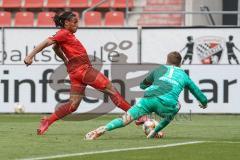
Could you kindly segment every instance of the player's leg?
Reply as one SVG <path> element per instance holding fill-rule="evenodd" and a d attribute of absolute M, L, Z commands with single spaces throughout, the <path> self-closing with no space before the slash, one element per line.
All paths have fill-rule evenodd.
<path fill-rule="evenodd" d="M 230 55 L 228 55 L 228 60 L 229 64 L 232 64 L 231 61 L 232 56 Z"/>
<path fill-rule="evenodd" d="M 183 59 L 182 64 L 184 64 L 186 60 L 190 59 L 188 60 L 192 59 L 191 58 L 187 52 Z M 190 62 L 189 63 L 190 65 Z"/>
<path fill-rule="evenodd" d="M 129 110 L 130 107 L 131 109 L 131 105 L 123 98 L 115 87 L 114 88 L 111 82 L 109 82 L 106 86 L 106 87 L 103 91 L 103 92 L 108 94 L 113 103 L 118 107 L 125 111 L 125 112 Z"/>
<path fill-rule="evenodd" d="M 48 117 L 43 117 L 41 121 L 40 125 L 37 131 L 37 134 L 40 135 L 44 134 L 47 130 L 50 125 L 56 121 L 63 118 L 64 117 L 68 115 L 77 110 L 78 107 L 82 99 L 82 95 L 78 95 L 72 94 L 71 93 L 69 101 L 66 103 L 60 104 L 55 111 L 55 112 Z"/>
<path fill-rule="evenodd" d="M 171 122 L 174 117 L 175 116 L 168 116 L 163 118 L 162 118 L 158 124 L 154 129 L 154 130 L 151 131 L 147 136 L 147 138 L 153 138 L 158 137 L 158 133 L 160 133 L 160 131 L 164 128 Z"/>
<path fill-rule="evenodd" d="M 94 68 L 90 67 L 86 72 L 83 79 L 83 82 L 93 87 L 94 88 L 99 90 L 108 94 L 115 105 L 125 111 L 126 111 L 131 107 L 129 103 L 123 98 L 117 90 L 117 89 L 114 88 L 112 84 L 106 76 L 105 76 L 100 72 Z"/>
<path fill-rule="evenodd" d="M 175 107 L 168 106 L 164 106 L 157 98 L 156 100 L 158 104 L 153 107 L 153 111 L 159 116 L 162 117 L 162 118 L 159 123 L 155 128 L 153 131 L 151 131 L 147 137 L 148 138 L 154 138 L 157 134 L 158 136 L 157 132 L 158 133 L 164 128 L 173 120 L 175 116 L 178 112 L 180 109 L 180 104 L 179 104 Z"/>
<path fill-rule="evenodd" d="M 73 77 L 78 77 L 78 74 L 75 75 L 70 75 L 71 83 L 70 97 L 68 102 L 59 104 L 56 108 L 54 113 L 52 114 L 48 117 L 43 117 L 41 121 L 40 125 L 37 131 L 37 134 L 40 135 L 44 134 L 44 132 L 46 132 L 49 126 L 56 121 L 68 115 L 77 110 L 78 107 L 84 95 L 85 90 L 86 86 L 85 84 L 81 84 L 81 82 L 77 79 Z"/>
<path fill-rule="evenodd" d="M 193 63 L 192 62 L 192 58 L 194 57 L 191 56 L 193 55 L 189 56 L 189 64 Z"/>
<path fill-rule="evenodd" d="M 236 62 L 236 64 L 239 64 L 239 62 L 235 54 L 234 53 L 233 58 Z"/>
<path fill-rule="evenodd" d="M 106 132 L 114 130 L 118 128 L 120 128 L 124 127 L 129 124 L 133 121 L 138 119 L 141 117 L 150 113 L 147 108 L 146 110 L 143 105 L 145 104 L 141 104 L 141 101 L 139 101 L 139 102 L 129 109 L 126 114 L 124 114 L 121 118 L 117 118 L 108 123 L 104 126 L 102 126 L 86 134 L 85 139 L 89 140 L 93 140 L 99 137 L 105 133 Z"/>
<path fill-rule="evenodd" d="M 182 61 L 182 64 L 184 64 L 187 59 L 187 56 L 186 58 L 187 55 L 185 55 Z"/>
<path fill-rule="evenodd" d="M 111 82 L 107 85 L 107 86 L 105 90 L 102 92 L 108 93 L 108 94 L 113 102 L 114 102 L 114 104 L 125 111 L 128 111 L 131 106 L 130 105 L 128 102 L 127 103 L 120 94 L 113 86 Z M 146 115 L 141 115 L 143 116 L 138 116 L 138 117 L 135 122 L 136 125 L 140 125 L 144 123 L 148 118 Z"/>
<path fill-rule="evenodd" d="M 114 129 L 123 127 L 127 125 L 133 121 L 139 119 L 141 117 L 150 113 L 149 109 L 146 109 L 145 104 L 146 106 L 146 103 L 142 103 L 144 102 L 140 100 L 140 101 L 128 110 L 127 113 L 122 116 L 122 118 L 118 118 L 112 121 L 106 125 L 106 130 L 109 131 L 114 130 Z M 144 99 L 143 97 L 142 99 Z"/>
<path fill-rule="evenodd" d="M 115 129 L 124 127 L 129 124 L 133 121 L 133 119 L 130 114 L 125 113 L 121 118 L 117 118 L 113 120 L 104 126 L 102 126 L 86 134 L 85 139 L 88 140 L 92 140 L 96 139 L 105 133 L 105 132 L 110 131 Z"/>

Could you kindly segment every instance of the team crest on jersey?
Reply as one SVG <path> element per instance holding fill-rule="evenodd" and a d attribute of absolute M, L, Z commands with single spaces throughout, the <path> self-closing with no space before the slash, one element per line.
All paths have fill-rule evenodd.
<path fill-rule="evenodd" d="M 196 39 L 195 40 L 195 47 L 194 49 L 198 57 L 202 64 L 218 64 L 222 56 L 224 48 L 225 42 L 224 38 L 223 37 L 209 36 L 203 36 L 205 37 L 200 37 Z"/>

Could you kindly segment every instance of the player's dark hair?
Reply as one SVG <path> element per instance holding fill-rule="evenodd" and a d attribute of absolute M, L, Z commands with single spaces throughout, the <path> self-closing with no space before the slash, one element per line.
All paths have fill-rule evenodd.
<path fill-rule="evenodd" d="M 59 27 L 64 28 L 65 20 L 69 20 L 74 17 L 76 17 L 76 16 L 73 12 L 67 11 L 66 12 L 58 13 L 53 17 L 53 21 L 55 22 L 56 27 Z"/>
<path fill-rule="evenodd" d="M 167 57 L 167 63 L 171 65 L 180 66 L 182 59 L 182 57 L 180 53 L 176 51 L 172 51 L 174 52 L 170 52 Z"/>

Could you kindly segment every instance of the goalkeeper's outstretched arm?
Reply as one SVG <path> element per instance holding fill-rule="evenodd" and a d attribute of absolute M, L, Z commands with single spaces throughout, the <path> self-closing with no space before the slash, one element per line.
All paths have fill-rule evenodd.
<path fill-rule="evenodd" d="M 187 87 L 194 96 L 201 104 L 202 107 L 200 108 L 206 108 L 208 102 L 207 98 L 196 84 L 189 78 L 188 82 Z"/>

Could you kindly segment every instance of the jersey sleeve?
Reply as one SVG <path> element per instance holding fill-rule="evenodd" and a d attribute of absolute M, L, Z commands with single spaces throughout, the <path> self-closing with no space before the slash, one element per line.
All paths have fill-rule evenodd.
<path fill-rule="evenodd" d="M 207 98 L 196 84 L 188 77 L 187 84 L 187 86 L 186 86 L 194 96 L 202 105 L 206 106 L 208 101 Z"/>
<path fill-rule="evenodd" d="M 140 87 L 141 89 L 145 89 L 151 85 L 152 85 L 152 84 L 154 81 L 155 77 L 159 77 L 158 78 L 162 76 L 164 76 L 164 75 L 168 70 L 166 66 L 164 65 L 160 65 L 159 67 L 155 69 L 151 72 L 150 72 L 146 78 L 141 82 Z"/>
<path fill-rule="evenodd" d="M 154 74 L 155 70 L 153 70 L 153 71 L 149 73 L 145 79 L 140 83 L 140 88 L 142 89 L 146 89 L 148 87 L 153 83 L 154 79 Z"/>
<path fill-rule="evenodd" d="M 50 39 L 57 42 L 57 43 L 61 43 L 65 41 L 66 41 L 66 39 L 68 32 L 64 31 L 58 31 L 56 34 L 48 38 Z"/>

